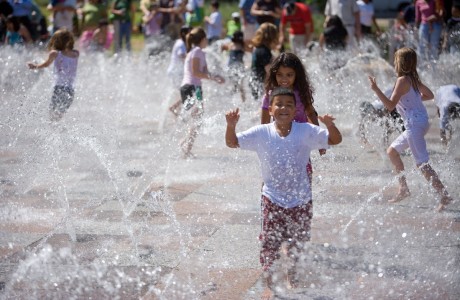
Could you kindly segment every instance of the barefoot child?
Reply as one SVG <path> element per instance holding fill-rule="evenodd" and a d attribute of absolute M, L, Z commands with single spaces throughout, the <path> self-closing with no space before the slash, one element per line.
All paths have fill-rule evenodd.
<path fill-rule="evenodd" d="M 188 134 L 181 143 L 181 148 L 185 157 L 190 156 L 192 148 L 200 127 L 203 110 L 202 79 L 212 80 L 221 84 L 225 82 L 224 78 L 219 75 L 213 75 L 208 70 L 205 54 L 203 50 L 208 44 L 205 31 L 200 27 L 196 27 L 187 34 L 186 41 L 187 53 L 184 64 L 184 73 L 180 92 L 183 104 L 185 109 L 190 111 L 192 118 Z"/>
<path fill-rule="evenodd" d="M 409 147 L 413 155 L 417 166 L 421 171 L 425 178 L 429 181 L 440 197 L 440 202 L 436 210 L 440 211 L 452 200 L 439 178 L 437 174 L 428 163 L 429 157 L 424 137 L 429 128 L 428 115 L 427 111 L 422 101 L 430 100 L 434 98 L 432 91 L 421 82 L 416 69 L 417 65 L 417 54 L 413 49 L 405 47 L 398 50 L 395 54 L 394 65 L 398 77 L 391 98 L 387 98 L 377 85 L 375 77 L 369 77 L 371 88 L 389 111 L 392 111 L 395 107 L 404 120 L 405 131 L 394 141 L 386 151 L 392 163 L 397 174 L 399 174 L 404 171 L 404 166 L 399 154 Z M 404 175 L 399 175 L 399 191 L 395 198 L 388 201 L 392 203 L 398 202 L 411 195 Z"/>
<path fill-rule="evenodd" d="M 49 43 L 48 48 L 50 51 L 47 60 L 40 64 L 28 63 L 29 69 L 38 69 L 47 67 L 54 62 L 54 71 L 56 79 L 52 99 L 49 110 L 50 118 L 51 121 L 59 121 L 72 103 L 74 96 L 74 87 L 73 87 L 76 75 L 79 55 L 78 51 L 74 49 L 74 38 L 72 33 L 66 29 L 60 29 L 53 34 Z"/>
<path fill-rule="evenodd" d="M 340 132 L 333 123 L 334 119 L 331 115 L 319 116 L 319 120 L 326 125 L 327 131 L 313 124 L 293 122 L 296 112 L 296 100 L 292 90 L 282 87 L 277 87 L 271 92 L 269 111 L 275 122 L 255 126 L 243 132 L 236 134 L 236 125 L 239 119 L 239 109 L 227 112 L 226 145 L 231 148 L 240 148 L 257 152 L 260 161 L 262 176 L 264 183 L 262 191 L 262 209 L 263 219 L 262 223 L 260 260 L 262 265 L 267 285 L 263 295 L 267 300 L 273 295 L 272 288 L 273 263 L 279 258 L 279 254 L 282 244 L 287 244 L 287 253 L 295 263 L 301 255 L 304 245 L 310 238 L 310 227 L 312 215 L 311 191 L 309 179 L 306 168 L 309 158 L 309 153 L 315 149 L 323 149 L 340 143 L 342 139 Z"/>

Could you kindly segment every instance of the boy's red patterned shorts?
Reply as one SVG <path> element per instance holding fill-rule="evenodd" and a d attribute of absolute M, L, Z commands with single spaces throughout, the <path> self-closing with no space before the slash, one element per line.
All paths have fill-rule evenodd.
<path fill-rule="evenodd" d="M 313 205 L 311 201 L 306 204 L 292 208 L 283 208 L 273 203 L 266 197 L 262 195 L 262 230 L 259 239 L 261 243 L 260 261 L 264 271 L 269 270 L 275 260 L 280 258 L 280 249 L 283 242 L 287 242 L 288 255 L 295 260 L 304 247 L 304 244 L 310 240 L 311 220 L 313 216 Z"/>

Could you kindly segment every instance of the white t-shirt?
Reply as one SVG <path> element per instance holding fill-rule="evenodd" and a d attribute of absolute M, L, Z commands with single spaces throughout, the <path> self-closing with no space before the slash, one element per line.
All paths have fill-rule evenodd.
<path fill-rule="evenodd" d="M 276 130 L 274 123 L 255 126 L 243 132 L 237 133 L 238 142 L 241 149 L 255 151 L 259 157 L 264 185 L 262 193 L 274 203 L 285 208 L 290 208 L 299 206 L 309 202 L 312 198 L 312 194 L 306 167 L 312 150 L 329 148 L 328 141 L 328 131 L 320 127 L 306 123 L 299 123 L 293 122 L 290 134 L 285 137 L 280 137 Z"/>
<path fill-rule="evenodd" d="M 341 18 L 344 25 L 349 26 L 355 24 L 355 20 L 354 13 L 358 12 L 359 8 L 355 0 L 328 0 L 325 7 L 325 15 L 328 16 L 337 15 Z"/>
<path fill-rule="evenodd" d="M 367 5 L 364 1 L 360 0 L 357 3 L 359 7 L 360 11 L 360 23 L 363 25 L 370 27 L 372 26 L 372 19 L 374 15 L 374 7 L 372 2 L 367 3 Z"/>
<path fill-rule="evenodd" d="M 175 77 L 176 76 L 180 76 L 182 80 L 182 78 L 184 67 L 184 60 L 186 53 L 186 46 L 183 40 L 181 39 L 177 39 L 174 44 L 171 54 L 170 63 L 167 70 L 168 75 Z"/>
<path fill-rule="evenodd" d="M 460 104 L 460 87 L 452 84 L 446 85 L 440 87 L 436 92 L 434 100 L 436 105 L 439 109 L 440 115 L 440 129 L 446 129 L 446 125 L 448 124 L 448 119 L 447 121 L 448 116 L 447 112 L 448 108 L 452 103 L 456 103 Z"/>
<path fill-rule="evenodd" d="M 209 17 L 209 21 L 207 25 L 207 38 L 216 38 L 214 37 L 220 38 L 222 34 L 222 16 L 220 12 L 216 11 L 217 12 L 212 12 Z"/>

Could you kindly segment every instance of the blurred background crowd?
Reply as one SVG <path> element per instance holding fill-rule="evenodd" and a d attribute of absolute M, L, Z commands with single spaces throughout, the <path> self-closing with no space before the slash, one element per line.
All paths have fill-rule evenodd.
<path fill-rule="evenodd" d="M 194 27 L 201 26 L 206 30 L 210 42 L 220 39 L 231 38 L 235 31 L 243 31 L 245 40 L 250 42 L 257 28 L 263 23 L 267 22 L 275 24 L 279 30 L 280 50 L 289 49 L 295 52 L 298 45 L 307 47 L 315 42 L 327 49 L 350 47 L 357 44 L 364 38 L 376 40 L 386 37 L 396 49 L 402 46 L 411 46 L 418 49 L 425 57 L 436 59 L 442 51 L 451 52 L 458 51 L 460 42 L 460 0 L 410 0 L 394 1 L 362 0 L 313 0 L 307 1 L 277 0 L 85 0 L 0 0 L 0 46 L 25 47 L 43 46 L 57 29 L 64 28 L 71 30 L 78 41 L 78 49 L 83 50 L 105 51 L 116 54 L 124 49 L 128 51 L 142 49 L 152 42 L 168 43 L 180 37 L 180 29 L 184 26 Z M 386 18 L 385 22 L 376 22 L 381 17 Z"/>

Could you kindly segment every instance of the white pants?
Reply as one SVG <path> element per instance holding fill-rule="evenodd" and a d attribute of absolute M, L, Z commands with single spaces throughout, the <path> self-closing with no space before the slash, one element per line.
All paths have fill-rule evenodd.
<path fill-rule="evenodd" d="M 390 147 L 394 148 L 398 153 L 400 153 L 409 148 L 411 151 L 415 160 L 417 166 L 428 162 L 429 156 L 426 145 L 426 142 L 424 138 L 430 126 L 427 121 L 417 121 L 410 124 L 405 123 L 406 130 L 397 138 L 393 142 Z"/>

